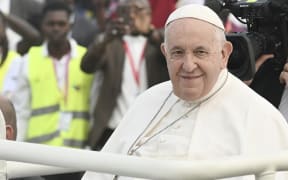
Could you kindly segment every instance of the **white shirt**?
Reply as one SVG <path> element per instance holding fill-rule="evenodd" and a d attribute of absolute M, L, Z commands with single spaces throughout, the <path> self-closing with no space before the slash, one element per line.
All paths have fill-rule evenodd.
<path fill-rule="evenodd" d="M 19 66 L 20 69 L 17 82 L 18 82 L 16 89 L 11 98 L 15 106 L 17 118 L 17 129 L 18 127 L 17 136 L 17 140 L 20 141 L 24 141 L 25 139 L 26 132 L 31 112 L 30 104 L 31 98 L 31 91 L 28 78 L 28 64 L 27 62 L 29 54 L 28 54 L 23 57 L 23 58 L 20 63 L 19 61 L 15 66 Z M 65 55 L 59 60 L 53 60 L 56 70 L 58 86 L 61 89 L 65 88 L 64 87 L 65 81 L 65 75 L 67 68 L 66 69 L 66 64 L 68 60 L 68 56 L 71 56 L 71 59 L 77 55 L 77 42 L 72 39 L 69 40 L 71 47 L 71 49 L 70 54 Z M 47 47 L 47 43 L 43 43 L 43 56 L 45 57 L 49 56 Z"/>
<path fill-rule="evenodd" d="M 280 112 L 271 104 L 248 87 L 241 81 L 225 70 L 223 70 L 220 75 L 217 82 L 209 94 L 194 102 L 184 102 L 172 93 L 165 103 L 165 100 L 172 91 L 172 86 L 170 81 L 162 83 L 151 88 L 137 98 L 134 104 L 125 116 L 123 120 L 106 144 L 102 150 L 105 152 L 128 154 L 142 141 L 152 136 L 160 129 L 167 126 L 176 119 L 186 113 L 190 109 L 195 106 L 196 108 L 185 116 L 152 138 L 149 142 L 142 145 L 133 155 L 148 157 L 165 160 L 209 160 L 224 159 L 233 156 L 249 156 L 265 154 L 271 154 L 288 149 L 288 126 Z M 83 180 L 100 180 L 111 179 L 111 175 L 106 175 L 89 172 L 83 176 Z M 244 177 L 230 178 L 236 180 L 243 180 Z M 245 179 L 255 179 L 251 176 L 246 176 Z M 156 118 L 152 118 L 159 112 Z M 136 179 L 134 178 L 122 178 L 125 179 Z M 162 110 L 160 107 L 164 104 Z M 200 102 L 199 106 L 195 105 Z M 181 107 L 185 107 L 182 111 Z M 121 176 L 118 180 L 122 180 Z M 151 133 L 148 132 L 152 129 Z M 139 141 L 136 140 L 140 137 Z"/>
<path fill-rule="evenodd" d="M 2 88 L 1 94 L 9 98 L 11 98 L 12 94 L 13 94 L 17 86 L 17 81 L 20 69 L 21 62 L 22 58 L 21 56 L 16 56 L 12 61 L 6 74 L 5 75 Z"/>
<path fill-rule="evenodd" d="M 116 106 L 114 110 L 111 118 L 108 124 L 108 128 L 115 129 L 120 122 L 130 106 L 135 100 L 137 96 L 148 88 L 147 82 L 146 67 L 145 58 L 143 55 L 146 45 L 147 39 L 143 36 L 136 36 L 126 35 L 122 38 L 128 47 L 129 51 L 125 53 L 124 67 L 122 75 L 122 79 L 121 92 L 118 97 Z M 139 84 L 136 83 L 135 76 L 139 75 Z M 135 72 L 137 74 L 134 74 L 132 69 L 134 64 Z M 129 57 L 130 54 L 132 58 Z"/>

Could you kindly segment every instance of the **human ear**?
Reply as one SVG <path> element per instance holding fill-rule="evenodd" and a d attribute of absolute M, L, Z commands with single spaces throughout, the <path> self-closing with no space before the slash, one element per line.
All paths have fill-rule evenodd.
<path fill-rule="evenodd" d="M 161 43 L 160 48 L 162 53 L 166 58 L 166 54 L 165 43 Z"/>
<path fill-rule="evenodd" d="M 9 140 L 15 140 L 16 138 L 14 135 L 14 130 L 12 126 L 10 125 L 6 125 L 6 139 Z"/>
<path fill-rule="evenodd" d="M 233 46 L 231 42 L 227 41 L 226 41 L 223 46 L 222 53 L 221 51 L 222 57 L 222 68 L 226 68 L 228 63 L 228 61 L 233 49 Z"/>

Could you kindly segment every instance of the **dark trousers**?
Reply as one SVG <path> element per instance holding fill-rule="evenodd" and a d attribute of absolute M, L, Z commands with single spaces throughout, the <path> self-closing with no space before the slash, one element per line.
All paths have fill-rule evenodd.
<path fill-rule="evenodd" d="M 93 150 L 100 151 L 103 147 L 114 131 L 114 129 L 106 128 L 101 136 L 101 137 L 97 143 L 96 147 L 93 148 Z"/>
<path fill-rule="evenodd" d="M 84 172 L 75 172 L 75 173 L 59 174 L 43 176 L 35 177 L 30 177 L 20 178 L 10 179 L 13 180 L 81 180 L 82 176 L 83 176 Z"/>
<path fill-rule="evenodd" d="M 59 174 L 52 175 L 42 176 L 45 180 L 81 180 L 82 176 L 83 176 L 84 172 L 75 172 L 75 173 Z"/>

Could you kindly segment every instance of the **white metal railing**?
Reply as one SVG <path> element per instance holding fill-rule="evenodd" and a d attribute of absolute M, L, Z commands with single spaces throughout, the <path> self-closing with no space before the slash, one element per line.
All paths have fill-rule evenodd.
<path fill-rule="evenodd" d="M 288 152 L 285 152 L 270 156 L 248 157 L 236 157 L 218 161 L 186 161 L 164 160 L 160 160 L 115 154 L 69 148 L 57 147 L 28 143 L 3 140 L 0 140 L 0 159 L 11 161 L 16 161 L 33 163 L 37 164 L 48 165 L 48 166 L 38 166 L 42 168 L 42 170 L 38 175 L 42 175 L 49 174 L 55 170 L 56 173 L 67 172 L 78 170 L 85 170 L 101 172 L 141 178 L 170 180 L 174 179 L 189 180 L 195 179 L 199 180 L 206 179 L 214 179 L 255 174 L 258 180 L 270 180 L 274 179 L 275 172 L 278 171 L 288 170 Z M 25 169 L 26 173 L 24 174 L 17 174 L 18 170 L 15 167 L 15 163 L 9 162 L 7 165 L 7 171 L 8 177 L 30 176 L 28 172 L 34 173 L 30 175 L 37 175 L 36 165 L 24 166 L 20 165 L 23 168 L 33 168 L 29 170 Z M 64 168 L 48 167 L 49 166 L 54 166 L 62 167 Z M 207 173 L 207 169 L 209 169 L 209 173 Z"/>
<path fill-rule="evenodd" d="M 8 179 L 9 178 L 13 178 L 30 177 L 37 176 L 48 175 L 64 173 L 75 172 L 80 171 L 74 169 L 57 167 L 44 165 L 34 164 L 20 162 L 8 161 L 7 164 L 7 171 L 6 171 Z"/>

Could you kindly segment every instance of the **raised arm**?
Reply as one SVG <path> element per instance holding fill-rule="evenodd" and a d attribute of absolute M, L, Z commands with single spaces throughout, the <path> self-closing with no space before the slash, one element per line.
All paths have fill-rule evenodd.
<path fill-rule="evenodd" d="M 31 25 L 28 22 L 21 18 L 14 15 L 7 15 L 1 12 L 0 13 L 0 14 L 4 19 L 9 27 L 18 34 L 24 39 L 27 40 L 32 43 L 39 43 L 41 40 L 41 35 L 39 31 L 37 30 Z"/>
<path fill-rule="evenodd" d="M 104 54 L 108 42 L 104 36 L 106 36 L 103 34 L 99 34 L 94 41 L 95 42 L 92 42 L 87 51 L 83 57 L 81 63 L 81 70 L 87 73 L 94 73 L 99 65 L 100 64 L 104 63 L 105 62 L 101 62 L 101 60 Z"/>
<path fill-rule="evenodd" d="M 102 57 L 104 56 L 107 47 L 111 42 L 117 39 L 120 40 L 123 35 L 127 33 L 128 30 L 129 32 L 129 27 L 125 27 L 128 26 L 124 23 L 123 19 L 119 18 L 119 19 L 112 20 L 106 27 L 106 31 L 96 36 L 95 40 L 91 44 L 88 48 L 87 52 L 86 53 L 83 57 L 81 63 L 81 68 L 84 72 L 89 73 L 93 73 L 98 69 L 102 67 L 102 66 L 105 62 L 105 58 Z"/>

